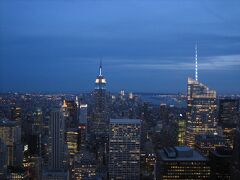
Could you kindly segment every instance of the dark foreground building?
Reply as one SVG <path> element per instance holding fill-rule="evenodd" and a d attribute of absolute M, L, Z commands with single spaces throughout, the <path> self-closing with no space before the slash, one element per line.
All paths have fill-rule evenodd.
<path fill-rule="evenodd" d="M 209 157 L 211 169 L 211 179 L 214 180 L 230 180 L 231 165 L 232 155 L 232 149 L 228 147 L 219 147 L 215 149 L 217 150 L 211 151 L 210 150 Z"/>
<path fill-rule="evenodd" d="M 185 146 L 171 148 L 170 147 L 160 150 L 158 154 L 157 171 L 157 179 L 162 180 L 171 180 L 188 179 L 201 180 L 205 179 L 209 179 L 210 175 L 210 170 L 209 161 L 202 155 L 197 151 L 192 149 L 192 148 Z"/>

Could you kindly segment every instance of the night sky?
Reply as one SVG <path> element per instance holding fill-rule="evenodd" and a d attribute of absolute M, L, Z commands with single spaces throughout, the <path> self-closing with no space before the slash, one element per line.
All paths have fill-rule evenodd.
<path fill-rule="evenodd" d="M 197 40 L 199 59 L 199 80 L 210 87 L 220 93 L 240 93 L 240 0 L 234 0 L 109 0 L 105 1 L 99 0 L 0 0 L 0 91 L 4 92 L 8 91 L 37 92 L 41 91 L 54 92 L 72 92 L 89 91 L 94 88 L 94 81 L 98 73 L 99 59 L 103 58 L 103 73 L 107 79 L 109 91 L 118 91 L 123 88 L 127 91 L 173 93 L 186 92 L 188 76 L 194 77 L 194 47 Z"/>

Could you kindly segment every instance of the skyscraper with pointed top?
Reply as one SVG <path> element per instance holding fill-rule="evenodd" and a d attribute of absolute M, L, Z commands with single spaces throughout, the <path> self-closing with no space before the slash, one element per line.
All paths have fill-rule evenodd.
<path fill-rule="evenodd" d="M 198 77 L 198 62 L 197 45 L 195 45 L 195 79 L 193 79 L 189 77 L 188 80 L 187 101 L 188 110 L 187 115 L 188 120 L 187 123 L 187 130 L 186 141 L 187 145 L 193 147 L 195 144 L 195 136 L 199 134 L 208 134 L 215 133 L 216 131 L 216 107 L 217 109 L 216 100 L 216 91 L 212 90 L 211 90 L 205 85 L 199 82 Z"/>
<path fill-rule="evenodd" d="M 91 134 L 95 135 L 96 138 L 107 137 L 108 129 L 108 120 L 106 110 L 106 80 L 102 73 L 102 61 L 100 61 L 99 71 L 99 75 L 97 77 L 95 81 L 94 98 L 94 116 L 92 119 L 90 128 Z"/>

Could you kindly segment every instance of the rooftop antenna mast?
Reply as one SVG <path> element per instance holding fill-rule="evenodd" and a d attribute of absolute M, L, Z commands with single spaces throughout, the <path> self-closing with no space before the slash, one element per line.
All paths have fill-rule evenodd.
<path fill-rule="evenodd" d="M 198 51 L 197 42 L 195 45 L 195 80 L 198 81 Z"/>
<path fill-rule="evenodd" d="M 102 76 L 102 57 L 100 60 L 99 72 L 99 76 Z"/>

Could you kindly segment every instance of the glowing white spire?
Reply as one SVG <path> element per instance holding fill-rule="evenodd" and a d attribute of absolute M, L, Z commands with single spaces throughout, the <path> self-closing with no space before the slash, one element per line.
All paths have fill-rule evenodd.
<path fill-rule="evenodd" d="M 99 72 L 99 76 L 102 76 L 102 59 L 100 59 L 100 63 Z"/>
<path fill-rule="evenodd" d="M 195 80 L 198 81 L 198 55 L 197 52 L 198 54 L 197 44 L 196 42 L 195 49 Z"/>

